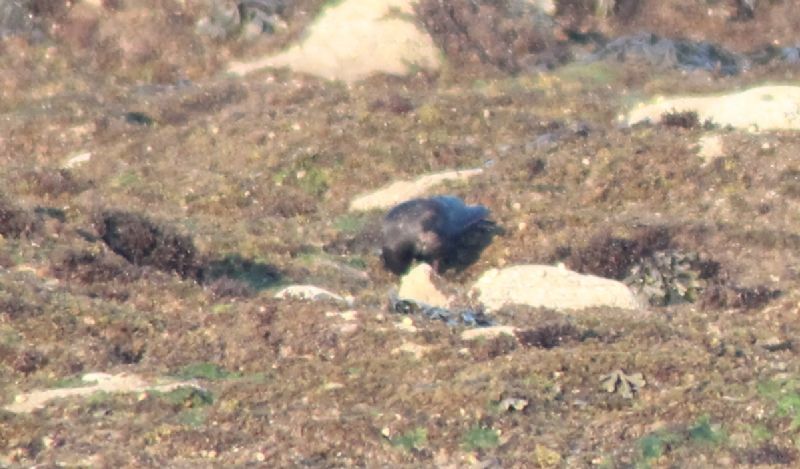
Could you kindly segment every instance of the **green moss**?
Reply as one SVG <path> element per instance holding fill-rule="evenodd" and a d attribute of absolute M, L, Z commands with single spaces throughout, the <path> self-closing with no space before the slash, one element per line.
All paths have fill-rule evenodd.
<path fill-rule="evenodd" d="M 678 434 L 669 432 L 655 432 L 644 436 L 639 440 L 638 444 L 640 455 L 644 462 L 646 463 L 652 460 L 657 459 L 664 455 L 666 448 L 682 440 Z"/>
<path fill-rule="evenodd" d="M 487 449 L 495 447 L 499 444 L 499 434 L 497 430 L 481 426 L 474 426 L 464 435 L 463 442 L 463 446 L 469 451 L 480 449 Z"/>
<path fill-rule="evenodd" d="M 752 437 L 755 441 L 760 442 L 768 440 L 772 438 L 773 434 L 766 426 L 762 425 L 754 425 L 751 429 L 751 433 Z"/>
<path fill-rule="evenodd" d="M 196 408 L 192 408 L 184 410 L 178 414 L 177 419 L 180 424 L 195 428 L 202 426 L 205 422 L 207 418 L 207 414 L 205 410 L 206 409 L 194 407 Z"/>
<path fill-rule="evenodd" d="M 401 447 L 407 451 L 411 451 L 413 449 L 419 449 L 423 447 L 427 444 L 427 429 L 422 427 L 418 427 L 398 436 L 390 439 L 393 446 Z"/>
<path fill-rule="evenodd" d="M 212 312 L 215 314 L 221 314 L 226 313 L 231 311 L 233 307 L 233 305 L 229 303 L 218 303 L 220 304 L 215 304 L 212 308 Z"/>
<path fill-rule="evenodd" d="M 706 444 L 717 444 L 723 442 L 726 438 L 725 434 L 717 425 L 712 425 L 708 416 L 703 416 L 699 418 L 697 422 L 688 429 L 688 434 L 689 438 L 692 442 Z"/>
<path fill-rule="evenodd" d="M 554 75 L 566 82 L 578 83 L 588 88 L 607 85 L 618 80 L 620 74 L 619 67 L 603 62 L 598 61 L 590 63 L 574 63 L 566 65 L 558 69 Z"/>
<path fill-rule="evenodd" d="M 79 376 L 72 376 L 58 380 L 51 384 L 51 388 L 73 388 L 90 386 L 97 383 L 94 381 L 85 381 Z"/>
<path fill-rule="evenodd" d="M 114 399 L 114 394 L 104 391 L 96 391 L 89 396 L 86 400 L 86 404 L 91 408 L 101 405 L 105 404 Z"/>
<path fill-rule="evenodd" d="M 443 121 L 443 116 L 441 111 L 435 106 L 431 104 L 424 104 L 417 109 L 416 113 L 419 120 L 422 125 L 426 127 L 441 124 Z"/>
<path fill-rule="evenodd" d="M 794 431 L 800 428 L 800 382 L 795 379 L 788 379 L 786 380 L 773 380 L 760 383 L 757 386 L 759 394 L 775 402 L 777 415 L 791 417 L 791 426 Z"/>
<path fill-rule="evenodd" d="M 360 232 L 368 222 L 371 217 L 365 214 L 355 213 L 346 213 L 335 218 L 333 224 L 337 230 L 346 234 L 352 234 Z"/>
<path fill-rule="evenodd" d="M 192 408 L 210 405 L 215 401 L 213 395 L 210 391 L 190 386 L 183 386 L 168 392 L 150 391 L 151 395 L 156 398 L 161 399 L 172 405 L 187 408 Z"/>
<path fill-rule="evenodd" d="M 175 376 L 184 379 L 193 379 L 197 378 L 211 380 L 220 380 L 241 377 L 241 373 L 230 372 L 215 364 L 202 362 L 200 363 L 195 363 L 184 366 Z"/>
<path fill-rule="evenodd" d="M 138 174 L 133 170 L 129 170 L 124 172 L 112 180 L 111 186 L 115 188 L 129 188 L 139 184 L 141 180 Z"/>

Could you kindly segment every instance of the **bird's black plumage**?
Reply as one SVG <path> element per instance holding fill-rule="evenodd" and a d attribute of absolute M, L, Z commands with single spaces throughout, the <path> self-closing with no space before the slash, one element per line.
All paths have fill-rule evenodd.
<path fill-rule="evenodd" d="M 467 233 L 488 224 L 494 225 L 488 221 L 489 210 L 482 205 L 468 206 L 460 198 L 452 196 L 437 196 L 433 197 L 413 199 L 402 203 L 391 209 L 384 218 L 382 229 L 383 240 L 382 257 L 386 268 L 398 275 L 404 273 L 415 259 L 437 264 L 454 259 L 460 249 L 464 247 L 461 242 Z M 491 240 L 491 235 L 487 242 L 478 249 L 485 247 Z"/>

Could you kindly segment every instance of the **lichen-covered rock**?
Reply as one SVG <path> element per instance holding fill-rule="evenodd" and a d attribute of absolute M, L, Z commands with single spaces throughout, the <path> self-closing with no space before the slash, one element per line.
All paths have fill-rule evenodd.
<path fill-rule="evenodd" d="M 695 253 L 689 253 L 678 250 L 658 251 L 647 257 L 642 259 L 630 269 L 629 275 L 622 281 L 652 305 L 661 306 L 695 301 L 703 290 L 706 283 L 702 278 L 702 273 L 700 269 L 700 257 Z"/>

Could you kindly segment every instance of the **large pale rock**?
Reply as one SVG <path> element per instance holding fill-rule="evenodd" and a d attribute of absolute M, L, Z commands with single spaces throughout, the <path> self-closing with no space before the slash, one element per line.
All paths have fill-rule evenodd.
<path fill-rule="evenodd" d="M 435 275 L 431 266 L 425 263 L 421 263 L 408 272 L 402 279 L 397 297 L 402 300 L 411 300 L 431 306 L 445 308 L 450 308 L 453 298 L 444 293 L 435 285 L 433 280 Z"/>
<path fill-rule="evenodd" d="M 638 309 L 639 305 L 635 296 L 626 285 L 616 281 L 591 275 L 585 275 L 570 271 L 564 268 L 544 265 L 519 265 L 500 269 L 492 269 L 484 273 L 473 286 L 471 291 L 490 313 L 508 305 L 525 305 L 550 308 L 557 310 L 575 310 L 602 306 L 629 309 Z"/>
<path fill-rule="evenodd" d="M 661 116 L 666 113 L 675 111 L 680 112 L 695 111 L 701 121 L 708 120 L 720 125 L 756 131 L 787 129 L 800 129 L 800 86 L 761 86 L 734 93 L 710 96 L 696 96 L 660 97 L 649 103 L 639 105 L 629 112 L 628 116 L 624 119 L 629 125 L 648 120 L 654 123 L 660 122 Z"/>
<path fill-rule="evenodd" d="M 412 180 L 396 181 L 378 190 L 360 195 L 351 201 L 349 211 L 363 211 L 375 209 L 383 209 L 392 207 L 404 201 L 422 196 L 432 188 L 447 181 L 465 181 L 484 172 L 482 168 L 448 171 L 424 175 Z"/>
<path fill-rule="evenodd" d="M 376 73 L 405 74 L 417 67 L 436 69 L 440 64 L 440 53 L 429 35 L 418 27 L 408 17 L 413 15 L 413 0 L 343 0 L 323 10 L 300 42 L 279 53 L 249 62 L 231 63 L 228 71 L 239 76 L 267 67 L 286 67 L 326 78 L 352 82 Z"/>

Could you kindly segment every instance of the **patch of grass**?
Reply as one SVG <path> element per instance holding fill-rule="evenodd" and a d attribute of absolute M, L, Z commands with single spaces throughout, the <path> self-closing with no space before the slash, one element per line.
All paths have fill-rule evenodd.
<path fill-rule="evenodd" d="M 707 415 L 699 418 L 697 422 L 687 430 L 690 441 L 703 444 L 717 444 L 723 442 L 725 439 L 725 433 L 717 426 L 711 424 L 710 419 Z"/>
<path fill-rule="evenodd" d="M 752 437 L 754 440 L 759 442 L 768 440 L 772 438 L 773 434 L 766 426 L 762 425 L 754 425 L 751 430 Z"/>
<path fill-rule="evenodd" d="M 328 172 L 325 168 L 321 168 L 316 155 L 311 155 L 290 167 L 276 173 L 273 177 L 274 182 L 278 185 L 287 184 L 292 184 L 312 196 L 319 197 L 323 195 L 328 189 L 330 185 L 330 178 Z"/>
<path fill-rule="evenodd" d="M 487 449 L 495 447 L 499 444 L 499 432 L 494 429 L 481 426 L 474 426 L 466 433 L 463 439 L 463 446 L 469 451 L 480 449 Z"/>
<path fill-rule="evenodd" d="M 221 304 L 217 304 L 212 307 L 212 312 L 215 314 L 221 314 L 229 312 L 232 309 L 233 305 L 229 303 L 219 303 Z"/>
<path fill-rule="evenodd" d="M 213 395 L 210 391 L 200 389 L 190 386 L 183 386 L 169 392 L 150 391 L 151 395 L 164 400 L 171 405 L 187 408 L 193 408 L 205 406 L 213 404 L 214 400 Z"/>
<path fill-rule="evenodd" d="M 298 177 L 298 183 L 299 187 L 309 194 L 318 197 L 323 195 L 329 189 L 329 177 L 326 171 L 317 167 L 311 167 L 306 169 L 302 177 Z"/>
<path fill-rule="evenodd" d="M 22 335 L 9 325 L 2 325 L 0 328 L 0 346 L 8 347 L 11 348 L 17 344 L 22 342 Z"/>
<path fill-rule="evenodd" d="M 800 428 L 800 382 L 795 379 L 790 379 L 786 380 L 773 380 L 760 383 L 757 386 L 758 393 L 776 402 L 776 413 L 781 416 L 787 416 L 791 418 L 791 428 L 794 430 Z"/>
<path fill-rule="evenodd" d="M 120 175 L 113 179 L 111 186 L 117 188 L 125 188 L 133 186 L 140 182 L 140 177 L 136 172 L 132 170 L 128 170 Z"/>
<path fill-rule="evenodd" d="M 94 381 L 85 381 L 79 376 L 70 376 L 72 377 L 63 378 L 54 382 L 51 386 L 53 388 L 73 388 L 90 386 L 97 383 Z"/>
<path fill-rule="evenodd" d="M 618 67 L 615 67 L 610 64 L 602 62 L 587 63 L 589 64 L 577 63 L 566 65 L 558 69 L 555 75 L 566 82 L 571 82 L 580 83 L 582 86 L 590 88 L 593 86 L 604 86 L 616 82 L 619 78 L 619 74 Z"/>
<path fill-rule="evenodd" d="M 646 465 L 649 461 L 659 458 L 664 455 L 667 449 L 680 441 L 680 437 L 678 434 L 670 432 L 655 432 L 644 436 L 640 439 L 638 444 L 641 457 L 644 461 Z"/>
<path fill-rule="evenodd" d="M 369 218 L 368 216 L 364 214 L 346 213 L 336 218 L 333 223 L 336 230 L 348 234 L 353 234 L 362 230 L 366 224 Z"/>
<path fill-rule="evenodd" d="M 185 366 L 175 374 L 175 376 L 184 379 L 192 379 L 197 378 L 211 380 L 221 380 L 241 377 L 241 373 L 230 372 L 215 364 L 204 362 L 190 364 Z"/>
<path fill-rule="evenodd" d="M 418 427 L 398 436 L 390 439 L 392 445 L 403 448 L 407 451 L 411 451 L 413 449 L 419 449 L 423 447 L 427 444 L 427 429 L 422 427 Z"/>
<path fill-rule="evenodd" d="M 180 424 L 195 428 L 203 425 L 207 417 L 205 410 L 201 408 L 191 408 L 183 411 L 178 414 L 177 419 Z"/>
<path fill-rule="evenodd" d="M 717 445 L 727 440 L 724 431 L 717 425 L 711 423 L 709 416 L 703 416 L 683 431 L 671 431 L 663 430 L 650 433 L 642 437 L 638 442 L 638 448 L 639 460 L 636 466 L 644 468 L 650 467 L 650 463 L 658 459 L 682 445 Z"/>
<path fill-rule="evenodd" d="M 367 267 L 367 262 L 361 257 L 351 257 L 346 260 L 346 264 L 350 266 L 351 267 L 358 269 L 366 269 Z"/>
<path fill-rule="evenodd" d="M 98 406 L 104 404 L 108 402 L 114 398 L 114 394 L 104 391 L 97 391 L 88 396 L 85 402 L 88 406 L 93 407 Z"/>

